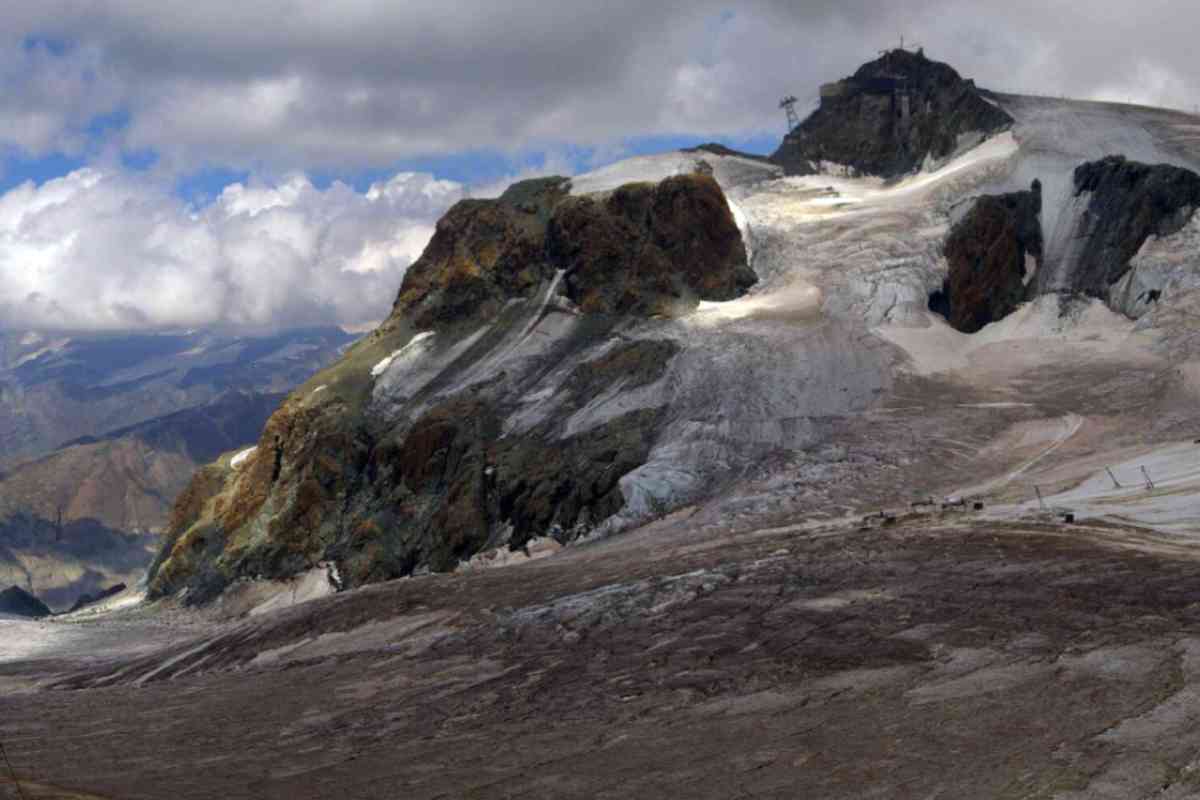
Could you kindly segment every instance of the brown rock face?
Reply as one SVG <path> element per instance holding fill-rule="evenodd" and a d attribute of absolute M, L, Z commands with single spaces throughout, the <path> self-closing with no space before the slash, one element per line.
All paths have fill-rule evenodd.
<path fill-rule="evenodd" d="M 955 329 L 971 334 L 1012 312 L 1026 297 L 1026 256 L 1032 256 L 1040 261 L 1042 254 L 1042 235 L 1039 217 L 1041 206 L 1041 186 L 1036 182 L 1030 191 L 980 197 L 970 212 L 955 226 L 947 240 L 944 253 L 949 263 L 949 275 L 942 291 L 931 298 L 931 308 L 943 314 Z"/>
<path fill-rule="evenodd" d="M 434 328 L 469 317 L 483 319 L 494 317 L 507 299 L 525 296 L 554 272 L 545 255 L 545 232 L 552 209 L 567 195 L 569 184 L 564 178 L 548 178 L 516 183 L 496 200 L 465 200 L 456 204 L 439 220 L 434 235 L 420 259 L 407 270 L 392 316 L 402 315 L 416 329 Z"/>
<path fill-rule="evenodd" d="M 270 420 L 255 454 L 234 474 L 215 466 L 201 471 L 178 501 L 164 548 L 151 571 L 151 595 L 162 596 L 187 588 L 194 603 L 211 599 L 238 576 L 289 577 L 323 560 L 336 560 L 347 586 L 401 577 L 422 566 L 441 572 L 502 540 L 516 547 L 555 528 L 567 539 L 619 510 L 624 502 L 617 481 L 647 459 L 663 409 L 633 411 L 574 436 L 563 436 L 563 421 L 609 386 L 633 389 L 659 380 L 679 346 L 665 341 L 638 341 L 574 368 L 564 381 L 559 413 L 522 436 L 502 436 L 502 423 L 513 401 L 502 394 L 470 393 L 443 400 L 410 424 L 400 422 L 371 432 L 370 420 L 339 403 L 313 407 L 291 399 Z"/>
<path fill-rule="evenodd" d="M 420 259 L 407 272 L 392 316 L 404 318 L 416 329 L 435 329 L 454 322 L 494 318 L 508 299 L 526 297 L 558 271 L 565 273 L 566 295 L 586 313 L 650 315 L 693 305 L 699 300 L 734 299 L 757 281 L 748 266 L 743 241 L 719 185 L 711 176 L 694 174 L 671 177 L 657 184 L 629 184 L 601 196 L 569 196 L 566 179 L 550 178 L 516 184 L 496 200 L 464 200 L 452 208 L 439 222 L 434 237 Z"/>
<path fill-rule="evenodd" d="M 744 244 L 719 186 L 711 177 L 700 175 L 670 177 L 658 184 L 629 184 L 614 191 L 607 197 L 574 197 L 562 203 L 551 218 L 548 236 L 548 256 L 555 268 L 566 270 L 567 295 L 586 312 L 651 314 L 667 312 L 682 303 L 693 307 L 697 300 L 730 300 L 740 295 L 757 281 L 747 265 Z"/>

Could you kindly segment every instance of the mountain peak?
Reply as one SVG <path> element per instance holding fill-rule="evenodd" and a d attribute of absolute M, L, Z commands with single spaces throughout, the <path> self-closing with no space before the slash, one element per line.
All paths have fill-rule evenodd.
<path fill-rule="evenodd" d="M 897 49 L 861 66 L 852 76 L 820 87 L 820 106 L 787 136 L 772 158 L 790 174 L 813 174 L 829 163 L 855 174 L 869 174 L 889 178 L 913 172 L 930 160 L 941 161 L 954 153 L 1012 125 L 1013 117 L 983 97 L 972 80 L 965 79 L 950 65 L 927 58 L 923 53 Z"/>
<path fill-rule="evenodd" d="M 23 589 L 14 585 L 5 590 L 0 592 L 0 614 L 6 614 L 16 616 L 32 618 L 40 618 L 50 616 L 52 612 L 41 600 Z"/>

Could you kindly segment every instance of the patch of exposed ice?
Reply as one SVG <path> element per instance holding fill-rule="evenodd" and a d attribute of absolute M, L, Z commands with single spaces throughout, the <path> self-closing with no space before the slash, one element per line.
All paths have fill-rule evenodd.
<path fill-rule="evenodd" d="M 379 411 L 386 416 L 396 413 L 419 415 L 425 406 L 409 405 L 407 401 L 437 377 L 447 375 L 447 366 L 455 364 L 461 357 L 481 342 L 487 334 L 494 331 L 494 325 L 486 325 L 454 343 L 444 343 L 438 359 L 423 359 L 417 357 L 424 352 L 423 347 L 404 353 L 379 376 L 372 394 L 373 402 L 380 403 Z M 459 379 L 446 386 L 440 396 L 458 391 L 479 379 L 475 374 L 478 363 L 463 373 Z"/>
<path fill-rule="evenodd" d="M 964 173 L 1007 162 L 1018 152 L 1018 144 L 1011 132 L 1005 132 L 989 139 L 932 171 L 920 172 L 895 182 L 889 182 L 877 177 L 852 177 L 843 167 L 833 174 L 823 173 L 813 176 L 792 177 L 785 180 L 799 187 L 817 190 L 832 189 L 835 194 L 816 195 L 806 202 L 815 209 L 834 207 L 847 214 L 876 204 L 900 201 L 912 202 L 915 196 Z"/>
<path fill-rule="evenodd" d="M 1129 270 L 1109 291 L 1109 305 L 1130 317 L 1140 318 L 1180 295 L 1200 288 L 1200 214 L 1193 211 L 1190 221 L 1180 231 L 1168 236 L 1150 236 L 1130 262 Z M 1152 290 L 1161 293 L 1160 299 L 1153 303 L 1148 298 Z"/>
<path fill-rule="evenodd" d="M 1045 498 L 1047 506 L 1065 508 L 1075 512 L 1077 521 L 1097 517 L 1107 517 L 1130 521 L 1162 531 L 1178 533 L 1194 537 L 1200 525 L 1200 447 L 1190 440 L 1155 448 L 1144 453 L 1111 465 L 1112 476 L 1105 470 L 1098 470 L 1074 489 Z M 1028 513 L 1037 510 L 1038 502 L 1032 501 L 1022 505 L 1020 509 Z M 1114 485 L 1113 476 L 1121 487 Z"/>
<path fill-rule="evenodd" d="M 136 606 L 146 601 L 146 592 L 143 585 L 129 588 L 117 594 L 72 613 L 60 616 L 60 619 L 77 619 L 102 615 Z"/>
<path fill-rule="evenodd" d="M 748 263 L 752 264 L 754 247 L 751 235 L 751 231 L 748 218 L 745 212 L 737 202 L 726 194 L 726 201 L 743 241 Z"/>
<path fill-rule="evenodd" d="M 277 589 L 271 597 L 252 608 L 249 612 L 249 616 L 258 616 L 336 593 L 340 585 L 341 577 L 333 564 L 321 564 L 316 567 L 288 581 L 279 581 L 269 582 Z"/>

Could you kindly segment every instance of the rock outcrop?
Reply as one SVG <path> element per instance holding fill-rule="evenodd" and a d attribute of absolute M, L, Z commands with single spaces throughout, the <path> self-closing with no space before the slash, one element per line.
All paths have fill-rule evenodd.
<path fill-rule="evenodd" d="M 931 297 L 931 309 L 945 316 L 953 327 L 965 333 L 972 333 L 1012 312 L 1026 297 L 1028 283 L 1038 269 L 1043 253 L 1043 238 L 1040 217 L 1042 197 L 1040 183 L 1035 181 L 1029 191 L 979 197 L 969 212 L 955 225 L 946 241 L 944 251 L 949 267 L 948 276 L 941 291 Z"/>
<path fill-rule="evenodd" d="M 680 345 L 665 338 L 624 339 L 618 332 L 631 321 L 694 308 L 699 301 L 733 299 L 754 281 L 741 236 L 719 185 L 707 174 L 688 174 L 592 195 L 572 196 L 566 181 L 552 178 L 515 184 L 497 200 L 465 200 L 446 213 L 421 259 L 408 270 L 390 319 L 289 398 L 267 423 L 255 451 L 237 464 L 222 461 L 200 471 L 177 502 L 161 554 L 151 569 L 150 593 L 153 598 L 186 590 L 189 602 L 204 602 L 239 577 L 289 577 L 323 562 L 334 562 L 344 586 L 356 586 L 424 570 L 450 570 L 479 551 L 550 535 L 564 541 L 590 530 L 625 505 L 620 479 L 644 463 L 669 412 L 661 401 L 637 400 L 638 392 L 662 380 Z"/>
<path fill-rule="evenodd" d="M 698 174 L 671 177 L 656 184 L 628 184 L 606 194 L 571 196 L 566 178 L 547 178 L 513 184 L 498 200 L 464 200 L 452 208 L 440 221 L 425 254 L 407 273 L 394 312 L 418 329 L 435 329 L 451 324 L 495 318 L 508 300 L 525 297 L 560 271 L 565 275 L 565 296 L 584 312 L 649 314 L 669 312 L 678 301 L 733 299 L 755 282 L 738 228 L 719 224 L 732 219 L 722 191 L 713 178 Z"/>
<path fill-rule="evenodd" d="M 1074 172 L 1075 197 L 1086 200 L 1086 207 L 1075 222 L 1072 239 L 1075 244 L 1064 258 L 1064 263 L 1055 265 L 1039 283 L 1039 292 L 1077 293 L 1108 300 L 1111 288 L 1125 276 L 1132 260 L 1151 236 L 1165 237 L 1180 231 L 1188 224 L 1200 202 L 1200 175 L 1183 168 L 1166 164 L 1148 165 L 1117 155 L 1080 165 Z M 1124 310 L 1121 303 L 1109 302 L 1117 310 Z"/>
<path fill-rule="evenodd" d="M 855 172 L 889 178 L 913 172 L 929 159 L 946 159 L 968 141 L 1007 129 L 1014 122 L 1006 112 L 983 98 L 972 81 L 963 79 L 951 66 L 925 58 L 924 53 L 897 49 L 861 67 L 852 77 L 821 87 L 821 104 L 809 117 L 787 135 L 771 159 L 791 174 L 812 174 L 824 163 L 831 163 Z"/>
<path fill-rule="evenodd" d="M 1119 281 L 1111 286 L 1108 295 L 1108 305 L 1114 310 L 1138 320 L 1152 311 L 1188 298 L 1175 313 L 1188 313 L 1183 310 L 1190 307 L 1200 286 L 1200 215 L 1193 214 L 1191 221 L 1179 232 L 1163 236 L 1150 236 L 1130 262 L 1129 269 Z"/>
<path fill-rule="evenodd" d="M 30 618 L 42 618 L 52 615 L 51 610 L 39 599 L 18 586 L 13 586 L 0 593 L 0 615 L 6 615 Z"/>
<path fill-rule="evenodd" d="M 526 296 L 555 272 L 545 255 L 546 230 L 552 210 L 569 194 L 569 183 L 565 178 L 552 177 L 514 184 L 497 200 L 467 199 L 456 204 L 438 221 L 435 233 L 420 259 L 408 269 L 394 307 L 393 317 L 401 316 L 416 329 L 436 328 L 457 322 L 493 318 L 510 298 Z"/>

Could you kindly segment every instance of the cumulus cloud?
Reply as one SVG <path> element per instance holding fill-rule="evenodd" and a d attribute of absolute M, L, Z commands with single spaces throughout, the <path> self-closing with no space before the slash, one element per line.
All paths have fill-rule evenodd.
<path fill-rule="evenodd" d="M 211 205 L 199 210 L 187 206 L 164 186 L 143 176 L 87 168 L 37 186 L 29 182 L 0 196 L 0 320 L 9 328 L 123 330 L 138 328 L 221 326 L 267 328 L 327 324 L 355 327 L 386 316 L 406 268 L 420 255 L 441 212 L 463 194 L 461 185 L 420 174 L 401 173 L 360 193 L 338 182 L 321 191 L 303 176 L 294 175 L 274 184 L 229 185 Z"/>

